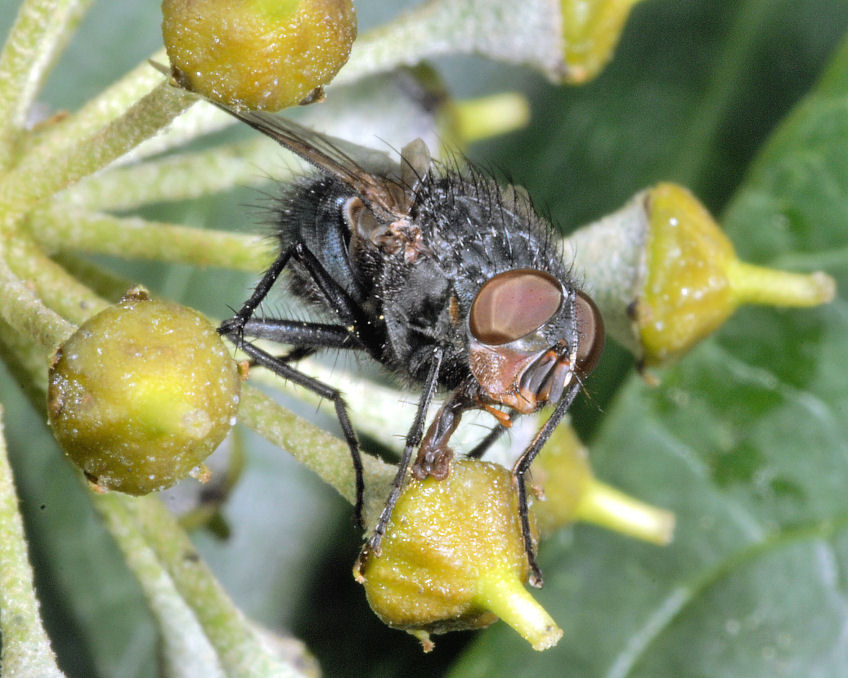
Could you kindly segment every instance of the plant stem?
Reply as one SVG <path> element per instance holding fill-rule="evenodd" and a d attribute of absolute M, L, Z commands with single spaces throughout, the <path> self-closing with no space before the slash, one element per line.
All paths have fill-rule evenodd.
<path fill-rule="evenodd" d="M 11 271 L 6 262 L 4 250 L 2 246 L 3 232 L 0 228 L 0 316 L 16 331 L 42 348 L 49 355 L 74 332 L 74 326 L 54 311 L 46 307 L 37 294 Z"/>
<path fill-rule="evenodd" d="M 33 584 L 33 572 L 28 561 L 26 541 L 18 508 L 18 502 L 3 433 L 3 408 L 0 404 L 0 634 L 2 638 L 2 678 L 58 678 L 64 675 L 58 668 L 48 637 L 43 627 Z"/>
<path fill-rule="evenodd" d="M 28 221 L 28 226 L 42 246 L 57 250 L 67 250 L 118 256 L 129 259 L 138 258 L 177 263 L 187 263 L 202 267 L 217 266 L 233 270 L 256 272 L 264 270 L 273 260 L 273 241 L 263 236 L 181 226 L 169 223 L 153 222 L 135 217 L 118 217 L 107 214 L 76 210 L 72 211 L 53 209 L 37 211 Z"/>
<path fill-rule="evenodd" d="M 84 284 L 101 298 L 113 301 L 120 299 L 130 288 L 134 286 L 135 282 L 111 272 L 73 254 L 61 252 L 50 257 L 70 275 Z"/>
<path fill-rule="evenodd" d="M 258 168 L 279 165 L 281 153 L 280 147 L 264 138 L 257 138 L 250 141 L 192 154 L 186 153 L 156 161 L 125 167 L 111 169 L 70 188 L 64 195 L 58 196 L 54 203 L 64 209 L 69 206 L 94 210 L 129 210 L 145 204 L 182 200 L 199 197 L 245 184 L 256 184 L 268 179 Z M 279 172 L 275 172 L 275 180 L 284 181 L 295 174 L 286 164 Z"/>
<path fill-rule="evenodd" d="M 93 0 L 27 0 L 21 4 L 14 24 L 0 54 L 0 170 L 11 165 L 11 150 L 20 131 L 25 128 L 27 116 L 43 81 L 55 58 Z"/>
<path fill-rule="evenodd" d="M 126 505 L 134 500 L 115 494 L 108 494 L 95 497 L 94 505 L 122 552 L 127 564 L 141 586 L 149 606 L 158 623 L 163 646 L 163 659 L 172 676 L 202 676 L 210 678 L 226 678 L 216 654 L 193 612 L 180 595 L 166 570 L 142 535 Z"/>
<path fill-rule="evenodd" d="M 31 135 L 24 140 L 23 147 L 27 152 L 44 157 L 55 155 L 58 149 L 68 148 L 84 140 L 104 127 L 123 114 L 133 105 L 162 82 L 162 76 L 145 60 L 95 97 L 86 102 L 79 110 L 57 120 L 52 120 L 38 129 L 38 134 Z M 152 55 L 151 59 L 165 60 L 165 53 L 163 48 Z"/>
<path fill-rule="evenodd" d="M 354 503 L 355 497 L 354 473 L 350 457 L 350 452 L 345 442 L 295 415 L 255 389 L 245 384 L 242 390 L 242 397 L 239 413 L 239 420 L 273 443 L 284 449 L 334 488 L 350 503 Z M 382 508 L 390 484 L 396 470 L 394 466 L 388 464 L 371 455 L 363 454 L 362 459 L 365 473 L 366 495 L 366 516 L 376 516 Z"/>
<path fill-rule="evenodd" d="M 558 0 L 527 0 L 518 4 L 512 0 L 432 0 L 414 8 L 388 23 L 361 36 L 354 45 L 350 60 L 334 80 L 335 85 L 347 84 L 368 75 L 391 70 L 401 65 L 414 65 L 438 55 L 478 53 L 502 62 L 525 63 L 540 69 L 555 80 L 564 74 L 562 18 Z"/>
<path fill-rule="evenodd" d="M 28 286 L 32 288 L 43 303 L 66 319 L 77 325 L 106 306 L 107 302 L 98 296 L 82 283 L 45 255 L 42 249 L 37 246 L 28 233 L 20 232 L 16 231 L 16 236 L 7 243 L 6 257 L 10 270 Z"/>
<path fill-rule="evenodd" d="M 13 222 L 44 200 L 82 178 L 104 167 L 146 138 L 154 134 L 195 100 L 167 84 L 163 83 L 128 109 L 123 115 L 92 136 L 55 156 L 45 157 L 38 153 L 25 155 L 17 166 L 6 175 L 0 186 L 0 211 L 3 215 L 5 223 Z"/>
<path fill-rule="evenodd" d="M 108 504 L 105 510 L 114 511 L 117 504 L 130 515 L 146 541 L 169 574 L 177 590 L 195 614 L 211 644 L 215 649 L 227 676 L 242 678 L 306 678 L 294 666 L 281 662 L 257 635 L 242 612 L 236 608 L 198 554 L 188 538 L 168 510 L 159 500 L 152 497 L 131 498 L 117 493 L 98 496 L 97 501 Z"/>

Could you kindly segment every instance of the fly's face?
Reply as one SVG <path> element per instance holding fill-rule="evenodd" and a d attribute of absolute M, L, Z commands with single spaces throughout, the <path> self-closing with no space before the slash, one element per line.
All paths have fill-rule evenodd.
<path fill-rule="evenodd" d="M 522 413 L 532 413 L 545 404 L 558 402 L 568 384 L 589 374 L 597 363 L 604 346 L 604 331 L 601 316 L 593 301 L 582 292 L 572 290 L 549 273 L 534 269 L 517 269 L 495 275 L 483 284 L 472 303 L 467 323 L 470 369 L 481 388 L 484 397 Z"/>

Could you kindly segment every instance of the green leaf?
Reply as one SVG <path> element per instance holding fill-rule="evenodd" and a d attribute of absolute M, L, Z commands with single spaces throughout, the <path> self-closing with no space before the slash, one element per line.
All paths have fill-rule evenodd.
<path fill-rule="evenodd" d="M 503 626 L 482 637 L 463 658 L 451 676 L 571 675 L 590 676 L 843 676 L 848 657 L 844 633 L 848 619 L 848 505 L 844 499 L 848 476 L 848 398 L 843 357 L 848 349 L 848 303 L 839 298 L 827 307 L 804 311 L 744 308 L 715 336 L 674 367 L 659 374 L 662 383 L 654 389 L 632 376 L 604 413 L 590 450 L 597 476 L 678 514 L 676 540 L 664 550 L 633 543 L 589 527 L 578 527 L 541 546 L 546 586 L 539 598 L 566 632 L 557 649 L 537 656 Z M 760 153 L 722 220 L 743 257 L 765 264 L 804 270 L 823 269 L 834 275 L 844 295 L 848 281 L 848 43 L 841 48 L 818 85 L 784 121 Z"/>

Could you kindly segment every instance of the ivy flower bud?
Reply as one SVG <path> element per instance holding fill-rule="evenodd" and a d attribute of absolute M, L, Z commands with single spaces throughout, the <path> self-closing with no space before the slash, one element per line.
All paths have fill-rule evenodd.
<path fill-rule="evenodd" d="M 322 89 L 347 61 L 356 33 L 355 9 L 351 0 L 162 0 L 163 36 L 175 78 L 185 88 L 227 105 L 273 111 L 322 98 Z"/>
<path fill-rule="evenodd" d="M 389 626 L 409 631 L 418 637 L 427 651 L 433 647 L 428 634 L 488 626 L 500 616 L 539 651 L 554 646 L 563 632 L 524 587 L 529 571 L 517 510 L 517 494 L 511 472 L 502 466 L 474 460 L 457 460 L 448 478 L 438 481 L 431 477 L 421 481 L 411 480 L 404 490 L 395 508 L 378 558 L 371 554 L 361 570 L 355 568 L 355 576 L 363 584 L 372 609 Z"/>
<path fill-rule="evenodd" d="M 198 313 L 178 305 L 148 299 L 145 291 L 135 288 L 117 304 L 89 319 L 60 347 L 54 357 L 49 373 L 48 418 L 55 436 L 67 454 L 98 490 L 116 490 L 137 495 L 165 489 L 190 474 L 203 477 L 203 460 L 219 445 L 234 423 L 238 407 L 241 380 L 237 368 L 213 326 Z"/>
<path fill-rule="evenodd" d="M 562 423 L 556 429 L 534 462 L 532 469 L 533 484 L 542 490 L 545 500 L 534 503 L 533 509 L 542 537 L 563 526 L 579 521 L 593 523 L 627 535 L 660 545 L 666 545 L 672 540 L 675 522 L 674 513 L 644 503 L 596 479 L 589 464 L 587 450 L 568 423 Z"/>
<path fill-rule="evenodd" d="M 835 281 L 825 273 L 799 274 L 749 264 L 739 260 L 731 243 L 702 204 L 686 188 L 665 183 L 640 193 L 619 211 L 574 233 L 566 242 L 578 267 L 587 272 L 586 288 L 601 309 L 608 333 L 635 354 L 645 366 L 661 365 L 681 356 L 724 323 L 739 305 L 748 303 L 796 307 L 814 306 L 831 301 L 835 293 Z"/>
<path fill-rule="evenodd" d="M 632 7 L 639 0 L 561 0 L 565 63 L 566 67 L 564 81 L 573 84 L 582 84 L 596 77 L 611 59 Z"/>

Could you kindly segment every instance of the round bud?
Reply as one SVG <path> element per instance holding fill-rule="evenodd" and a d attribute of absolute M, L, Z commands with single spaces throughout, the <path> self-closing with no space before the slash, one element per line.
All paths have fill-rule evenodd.
<path fill-rule="evenodd" d="M 556 643 L 563 632 L 523 587 L 530 573 L 518 513 L 518 497 L 511 471 L 499 465 L 473 460 L 457 460 L 447 479 L 412 480 L 404 489 L 396 505 L 378 557 L 371 554 L 358 577 L 363 584 L 371 607 L 387 625 L 414 633 L 429 648 L 427 634 L 483 627 L 501 617 L 539 651 Z"/>
<path fill-rule="evenodd" d="M 321 87 L 329 82 L 347 61 L 356 33 L 356 18 L 352 0 L 163 0 L 163 37 L 174 74 L 181 85 L 213 100 L 230 106 L 273 111 L 320 98 Z"/>
<path fill-rule="evenodd" d="M 241 380 L 235 364 L 214 328 L 200 314 L 179 305 L 150 300 L 143 291 L 130 295 L 88 320 L 58 349 L 49 372 L 48 415 L 53 433 L 69 457 L 98 488 L 116 490 L 137 495 L 164 489 L 192 473 L 220 443 L 234 423 L 238 407 Z"/>

